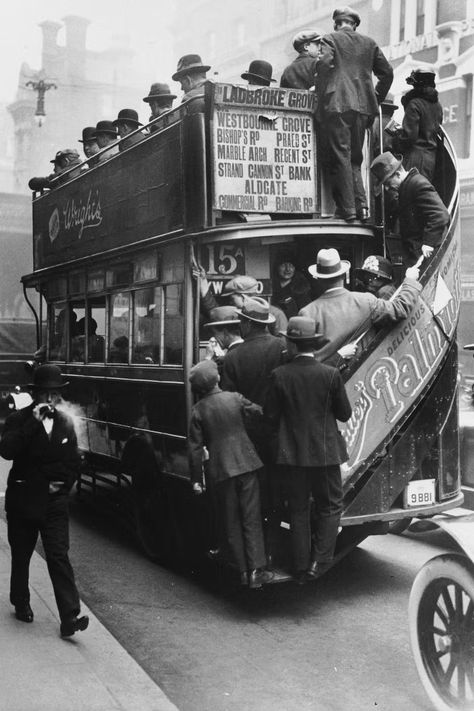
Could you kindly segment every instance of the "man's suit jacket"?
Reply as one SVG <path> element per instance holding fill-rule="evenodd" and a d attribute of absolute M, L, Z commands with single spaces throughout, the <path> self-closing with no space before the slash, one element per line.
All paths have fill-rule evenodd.
<path fill-rule="evenodd" d="M 352 111 L 369 116 L 377 116 L 379 104 L 385 99 L 393 80 L 393 69 L 374 40 L 349 28 L 342 28 L 323 37 L 321 43 L 321 55 L 317 64 L 318 82 L 321 93 L 318 107 L 325 113 L 341 113 Z M 376 76 L 378 80 L 374 90 L 372 74 Z"/>
<path fill-rule="evenodd" d="M 399 187 L 398 205 L 399 209 L 400 231 L 402 242 L 409 253 L 411 263 L 415 263 L 421 252 L 421 245 L 425 244 L 434 247 L 439 246 L 449 222 L 449 213 L 437 192 L 430 182 L 418 172 L 417 168 L 412 168 Z"/>
<path fill-rule="evenodd" d="M 56 410 L 50 439 L 43 426 L 33 415 L 34 404 L 11 414 L 6 420 L 0 444 L 0 456 L 14 461 L 8 477 L 5 504 L 6 512 L 14 512 L 30 518 L 41 518 L 46 510 L 48 499 L 50 482 L 64 482 L 61 491 L 65 494 L 69 491 L 77 476 L 80 461 L 77 446 L 77 439 L 71 418 Z"/>
<path fill-rule="evenodd" d="M 209 454 L 207 473 L 212 483 L 217 483 L 239 475 L 259 469 L 263 466 L 247 433 L 244 425 L 246 418 L 261 418 L 261 408 L 247 400 L 239 393 L 222 391 L 217 387 L 202 397 L 193 408 L 188 440 L 188 450 L 192 481 L 202 482 L 202 462 L 203 446 L 207 447 Z"/>
<path fill-rule="evenodd" d="M 289 363 L 279 367 L 273 371 L 264 409 L 264 414 L 277 438 L 277 464 L 307 467 L 326 466 L 340 464 L 348 459 L 345 443 L 338 429 L 336 420 L 347 421 L 351 415 L 351 408 L 340 373 L 337 369 L 321 364 L 312 357 L 306 356 L 298 356 Z"/>
<path fill-rule="evenodd" d="M 307 90 L 316 84 L 316 76 L 317 59 L 313 57 L 303 54 L 299 54 L 290 65 L 287 66 L 283 71 L 280 82 L 281 88 L 291 88 Z"/>
<path fill-rule="evenodd" d="M 284 339 L 273 336 L 265 331 L 257 334 L 251 334 L 236 348 L 229 351 L 224 359 L 221 384 L 223 389 L 239 392 L 250 401 L 263 406 L 267 389 L 269 384 L 269 377 L 272 370 L 284 362 L 284 353 L 286 346 Z"/>
<path fill-rule="evenodd" d="M 389 322 L 397 322 L 407 317 L 421 290 L 421 286 L 418 282 L 411 279 L 405 279 L 398 294 L 390 301 L 379 298 L 368 292 L 354 292 L 341 287 L 335 288 L 325 292 L 315 300 L 300 310 L 299 315 L 309 317 L 316 321 L 316 331 L 322 334 L 330 341 L 316 352 L 316 358 L 323 362 L 335 354 L 341 346 L 359 336 L 372 326 L 381 327 Z"/>

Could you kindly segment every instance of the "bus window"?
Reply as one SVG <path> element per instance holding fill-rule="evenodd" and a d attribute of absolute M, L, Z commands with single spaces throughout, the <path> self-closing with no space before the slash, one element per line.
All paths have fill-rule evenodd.
<path fill-rule="evenodd" d="M 105 352 L 105 297 L 93 299 L 89 299 L 88 304 L 89 317 L 87 325 L 88 333 L 88 362 L 104 362 Z"/>
<path fill-rule="evenodd" d="M 118 363 L 128 363 L 129 339 L 129 313 L 130 293 L 118 293 L 110 296 L 109 344 L 108 361 Z"/>
<path fill-rule="evenodd" d="M 65 301 L 60 303 L 55 303 L 51 306 L 50 323 L 51 325 L 49 343 L 49 354 L 50 360 L 56 361 L 60 360 L 62 361 L 66 360 L 68 331 L 68 313 L 69 315 L 69 330 L 73 331 L 76 321 L 76 315 L 69 311 L 69 307 Z"/>
<path fill-rule="evenodd" d="M 164 287 L 165 297 L 164 332 L 164 336 L 163 363 L 167 364 L 180 365 L 183 361 L 183 310 L 182 285 L 178 284 L 172 284 Z"/>
<path fill-rule="evenodd" d="M 72 304 L 72 312 L 75 325 L 74 329 L 70 333 L 70 360 L 76 362 L 84 362 L 85 358 L 85 330 L 86 326 L 85 321 L 85 302 Z"/>
<path fill-rule="evenodd" d="M 161 287 L 151 287 L 134 292 L 133 318 L 133 335 L 132 358 L 132 363 L 160 363 L 161 325 L 162 321 L 161 316 L 162 291 Z"/>

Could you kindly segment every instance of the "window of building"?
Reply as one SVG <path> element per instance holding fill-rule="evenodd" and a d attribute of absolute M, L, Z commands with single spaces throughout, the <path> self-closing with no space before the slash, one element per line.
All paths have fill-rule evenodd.
<path fill-rule="evenodd" d="M 151 287 L 134 292 L 133 312 L 133 338 L 132 363 L 160 364 L 160 349 L 162 341 L 161 327 L 162 321 L 161 315 L 162 307 L 162 287 Z"/>
<path fill-rule="evenodd" d="M 109 362 L 122 363 L 129 363 L 129 313 L 130 293 L 122 293 L 111 294 L 110 301 L 109 324 L 109 343 L 108 358 Z"/>
<path fill-rule="evenodd" d="M 425 31 L 425 0 L 417 0 L 416 9 L 416 36 L 423 35 Z"/>
<path fill-rule="evenodd" d="M 404 0 L 401 3 L 400 9 L 399 28 L 399 40 L 400 42 L 404 40 L 405 38 L 406 12 L 405 4 Z"/>

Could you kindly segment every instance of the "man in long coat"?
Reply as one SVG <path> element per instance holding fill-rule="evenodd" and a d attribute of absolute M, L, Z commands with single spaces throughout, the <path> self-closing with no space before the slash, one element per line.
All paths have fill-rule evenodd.
<path fill-rule="evenodd" d="M 61 636 L 68 637 L 87 628 L 89 620 L 87 616 L 80 617 L 80 601 L 68 555 L 69 539 L 68 493 L 77 476 L 79 461 L 76 436 L 72 419 L 58 409 L 61 389 L 65 386 L 58 366 L 45 364 L 38 367 L 34 373 L 33 400 L 31 405 L 10 415 L 6 420 L 0 444 L 0 456 L 14 461 L 8 477 L 5 504 L 8 528 L 8 538 L 11 549 L 11 571 L 10 600 L 15 609 L 17 620 L 30 623 L 34 616 L 30 604 L 29 577 L 29 563 L 40 533 L 61 622 Z"/>
<path fill-rule="evenodd" d="M 358 218 L 363 220 L 367 219 L 368 211 L 367 199 L 361 177 L 361 166 L 363 158 L 363 147 L 366 130 L 372 123 L 378 112 L 378 105 L 385 99 L 393 80 L 393 69 L 374 40 L 357 32 L 356 28 L 360 23 L 360 16 L 348 6 L 333 12 L 334 32 L 322 37 L 320 55 L 317 65 L 318 114 L 328 143 L 328 155 L 325 161 L 331 174 L 333 194 L 340 217 L 350 222 Z M 374 88 L 372 74 L 379 80 Z"/>

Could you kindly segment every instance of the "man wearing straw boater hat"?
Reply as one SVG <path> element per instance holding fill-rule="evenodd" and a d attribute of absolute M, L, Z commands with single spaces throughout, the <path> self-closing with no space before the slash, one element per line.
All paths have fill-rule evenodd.
<path fill-rule="evenodd" d="M 337 369 L 319 363 L 315 358 L 315 351 L 325 343 L 324 335 L 317 332 L 314 320 L 303 316 L 291 317 L 284 335 L 289 342 L 288 351 L 295 356 L 290 362 L 275 369 L 272 374 L 263 412 L 272 427 L 273 439 L 277 444 L 277 464 L 285 468 L 284 478 L 288 495 L 292 547 L 293 569 L 297 582 L 303 583 L 307 575 L 318 578 L 332 563 L 342 507 L 343 497 L 340 466 L 348 457 L 345 443 L 339 432 L 336 420 L 347 421 L 351 415 L 351 408 L 340 373 Z M 310 546 L 310 493 L 313 497 L 316 515 L 313 536 L 313 547 Z"/>
<path fill-rule="evenodd" d="M 412 168 L 408 171 L 403 167 L 402 162 L 389 152 L 384 152 L 371 163 L 371 171 L 378 185 L 398 193 L 398 212 L 400 233 L 404 264 L 410 266 L 430 257 L 441 242 L 445 233 L 450 220 L 449 213 L 439 195 L 427 178 L 420 174 L 417 168 Z"/>
<path fill-rule="evenodd" d="M 149 104 L 151 112 L 149 119 L 150 122 L 158 118 L 172 108 L 173 101 L 177 95 L 171 94 L 169 84 L 157 82 L 151 85 L 148 95 L 142 99 L 143 101 Z M 156 124 L 152 124 L 149 128 L 150 132 L 156 131 L 157 127 Z"/>
<path fill-rule="evenodd" d="M 30 624 L 34 617 L 30 604 L 29 577 L 29 566 L 39 533 L 41 537 L 61 622 L 60 628 L 61 636 L 68 637 L 87 628 L 89 620 L 87 616 L 80 617 L 80 600 L 68 555 L 69 533 L 68 493 L 76 478 L 80 462 L 77 446 L 77 440 L 72 419 L 61 410 L 61 392 L 68 383 L 63 380 L 60 369 L 56 365 L 44 364 L 35 369 L 32 385 L 33 402 L 27 407 L 11 414 L 6 420 L 0 444 L 0 456 L 14 461 L 8 477 L 5 501 L 11 557 L 10 601 L 15 608 L 16 619 Z"/>
<path fill-rule="evenodd" d="M 317 330 L 326 336 L 328 343 L 320 348 L 315 356 L 318 360 L 338 364 L 340 358 L 350 357 L 355 351 L 345 345 L 359 338 L 372 326 L 381 327 L 389 322 L 397 322 L 407 317 L 421 290 L 421 286 L 417 280 L 420 271 L 414 266 L 406 270 L 405 278 L 397 294 L 389 301 L 377 297 L 370 293 L 350 291 L 344 287 L 344 283 L 351 266 L 349 261 L 341 259 L 336 248 L 320 249 L 317 255 L 317 262 L 308 268 L 311 276 L 319 281 L 323 290 L 318 298 L 300 310 L 299 315 L 311 318 L 315 321 Z"/>

